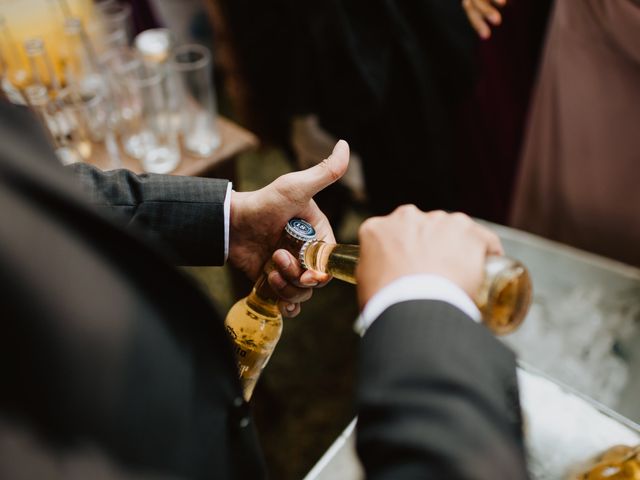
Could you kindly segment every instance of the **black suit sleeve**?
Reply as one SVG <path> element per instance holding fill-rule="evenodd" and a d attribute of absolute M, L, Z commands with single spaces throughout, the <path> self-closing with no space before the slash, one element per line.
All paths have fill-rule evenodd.
<path fill-rule="evenodd" d="M 37 479 L 54 479 L 77 480 L 95 479 L 106 480 L 181 480 L 177 477 L 153 472 L 141 472 L 121 465 L 95 445 L 77 442 L 65 448 L 53 447 L 28 427 L 8 422 L 0 418 L 0 474 L 0 478 L 18 480 Z"/>
<path fill-rule="evenodd" d="M 117 170 L 104 172 L 83 162 L 67 167 L 73 172 L 94 205 L 106 212 L 128 227 L 141 230 L 155 239 L 183 265 L 221 265 L 224 261 L 224 204 L 228 181 L 222 180 L 180 176 L 148 174 L 137 175 L 127 170 Z"/>
<path fill-rule="evenodd" d="M 489 480 L 502 479 L 517 480 L 527 478 L 525 463 L 514 355 L 482 326 L 474 322 L 454 306 L 438 301 L 419 300 L 399 303 L 389 308 L 374 322 L 362 340 L 359 362 L 360 373 L 357 388 L 358 415 L 357 448 L 369 479 L 464 479 Z"/>

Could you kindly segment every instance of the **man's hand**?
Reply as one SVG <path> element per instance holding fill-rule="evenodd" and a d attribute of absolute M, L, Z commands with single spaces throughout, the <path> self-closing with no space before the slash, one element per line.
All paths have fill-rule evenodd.
<path fill-rule="evenodd" d="M 502 21 L 502 17 L 497 7 L 502 7 L 506 4 L 507 0 L 463 0 L 462 5 L 465 11 L 469 21 L 478 34 L 483 39 L 488 39 L 491 35 L 491 26 L 496 26 L 500 25 Z"/>
<path fill-rule="evenodd" d="M 324 285 L 330 276 L 311 271 L 303 271 L 296 258 L 284 250 L 272 252 L 288 220 L 293 217 L 302 218 L 315 227 L 319 240 L 336 242 L 330 224 L 312 198 L 317 193 L 342 177 L 348 167 L 349 149 L 347 142 L 341 140 L 335 146 L 331 155 L 321 163 L 305 170 L 284 175 L 262 189 L 251 192 L 234 192 L 231 200 L 229 260 L 232 264 L 246 273 L 252 279 L 257 279 L 266 261 L 272 256 L 276 269 L 268 274 L 269 285 L 281 296 L 281 310 L 284 316 L 296 316 L 300 310 L 300 302 L 308 300 L 311 296 L 311 287 Z"/>
<path fill-rule="evenodd" d="M 424 213 L 412 205 L 405 205 L 398 208 L 390 215 L 383 217 L 373 217 L 364 222 L 359 230 L 360 258 L 356 273 L 358 284 L 358 296 L 361 309 L 375 293 L 395 280 L 406 275 L 419 274 L 433 274 L 443 276 L 460 287 L 473 298 L 482 283 L 485 259 L 488 254 L 502 255 L 503 251 L 499 238 L 495 234 L 478 224 L 462 213 L 448 214 L 442 211 Z"/>

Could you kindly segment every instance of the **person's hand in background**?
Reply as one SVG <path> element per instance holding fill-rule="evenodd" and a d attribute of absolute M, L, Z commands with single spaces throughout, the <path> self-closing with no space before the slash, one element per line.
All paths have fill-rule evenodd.
<path fill-rule="evenodd" d="M 295 258 L 285 250 L 272 252 L 288 220 L 294 217 L 302 218 L 314 226 L 319 240 L 335 242 L 335 238 L 327 218 L 320 210 L 312 197 L 317 193 L 342 177 L 347 169 L 349 158 L 349 145 L 342 139 L 335 146 L 331 155 L 322 162 L 308 169 L 283 175 L 262 189 L 251 192 L 233 192 L 231 202 L 229 250 L 229 262 L 247 274 L 250 279 L 255 280 L 261 272 L 264 264 L 272 257 L 275 268 L 268 276 L 269 284 L 281 298 L 281 312 L 288 317 L 296 316 L 300 310 L 300 303 L 309 299 L 312 293 L 312 287 L 321 286 L 331 278 L 327 275 L 312 271 L 304 271 Z"/>
<path fill-rule="evenodd" d="M 504 6 L 508 0 L 463 0 L 462 5 L 470 23 L 482 39 L 488 39 L 491 35 L 491 27 L 500 25 L 502 21 L 502 16 L 498 8 Z"/>
<path fill-rule="evenodd" d="M 461 213 L 450 214 L 440 211 L 424 213 L 412 205 L 403 205 L 386 217 L 372 217 L 362 224 L 359 231 L 360 251 L 360 258 L 356 273 L 357 277 L 359 302 L 361 310 L 373 295 L 387 285 L 404 276 L 416 274 L 432 274 L 444 277 L 457 285 L 473 298 L 482 283 L 486 256 L 490 254 L 503 255 L 503 250 L 499 238 L 492 232 Z"/>

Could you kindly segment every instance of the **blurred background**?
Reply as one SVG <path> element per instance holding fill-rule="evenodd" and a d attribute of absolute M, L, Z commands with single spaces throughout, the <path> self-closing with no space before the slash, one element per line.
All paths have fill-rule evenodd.
<path fill-rule="evenodd" d="M 283 173 L 322 161 L 341 137 L 349 142 L 354 155 L 347 176 L 316 198 L 329 216 L 341 242 L 356 242 L 358 225 L 370 215 L 386 214 L 402 203 L 413 203 L 424 209 L 460 210 L 481 219 L 518 228 L 634 266 L 640 266 L 640 134 L 640 4 L 635 0 L 510 0 L 502 10 L 501 25 L 494 28 L 490 39 L 481 41 L 470 25 L 460 2 L 354 0 L 253 2 L 246 0 L 0 0 L 0 69 L 4 94 L 13 102 L 27 105 L 39 115 L 63 164 L 86 160 L 103 168 L 127 167 L 135 171 L 229 177 L 239 191 L 259 188 Z M 301 479 L 353 416 L 351 389 L 356 342 L 351 326 L 357 314 L 354 287 L 333 281 L 306 304 L 300 317 L 286 322 L 283 337 L 254 395 L 253 406 L 273 478 Z M 224 312 L 252 286 L 226 268 L 189 268 Z"/>

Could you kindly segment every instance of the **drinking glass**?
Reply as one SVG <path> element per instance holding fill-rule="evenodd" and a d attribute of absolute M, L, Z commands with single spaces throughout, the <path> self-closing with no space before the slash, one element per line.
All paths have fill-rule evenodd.
<path fill-rule="evenodd" d="M 163 82 L 166 74 L 163 70 L 148 68 L 143 64 L 136 67 L 129 75 L 127 80 L 130 84 L 131 88 L 140 99 L 140 113 L 127 122 L 126 133 L 124 139 L 125 150 L 132 156 L 140 160 L 145 171 L 153 173 L 168 173 L 176 168 L 180 160 L 177 129 L 171 119 L 171 112 L 169 100 L 163 92 Z"/>
<path fill-rule="evenodd" d="M 171 31 L 166 28 L 154 28 L 145 30 L 137 35 L 134 40 L 134 44 L 135 48 L 146 68 L 153 69 L 157 69 L 163 73 L 162 90 L 168 101 L 168 107 L 171 113 L 171 120 L 175 129 L 179 132 L 180 126 L 180 104 L 182 101 L 182 96 L 180 93 L 181 84 L 176 80 L 176 73 L 170 68 L 171 58 L 171 54 L 175 44 L 175 40 Z"/>
<path fill-rule="evenodd" d="M 131 49 L 127 47 L 113 48 L 100 56 L 99 62 L 112 95 L 113 109 L 112 124 L 119 133 L 124 134 L 132 122 L 141 115 L 142 107 L 142 101 L 137 85 L 132 80 L 141 67 L 141 61 L 138 55 Z"/>
<path fill-rule="evenodd" d="M 73 88 L 65 88 L 59 94 L 57 98 L 61 107 L 68 111 L 73 123 L 73 128 L 84 132 L 84 136 L 93 142 L 101 142 L 105 139 L 109 125 L 109 115 L 110 107 L 108 104 L 108 100 L 103 89 L 99 88 L 91 89 L 85 88 L 81 90 L 77 90 Z"/>
<path fill-rule="evenodd" d="M 118 48 L 128 46 L 133 35 L 132 10 L 130 4 L 122 4 L 114 0 L 112 1 L 104 1 L 96 3 L 92 21 L 88 26 L 88 30 L 99 53 L 103 53 L 112 48 Z"/>
<path fill-rule="evenodd" d="M 171 68 L 179 85 L 174 94 L 183 97 L 179 103 L 181 117 L 180 121 L 183 145 L 184 149 L 191 154 L 199 156 L 209 156 L 220 144 L 220 138 L 216 123 L 217 112 L 212 74 L 211 52 L 206 47 L 195 44 L 189 44 L 175 48 L 172 55 Z"/>
<path fill-rule="evenodd" d="M 38 84 L 33 84 L 25 87 L 25 95 L 30 108 L 36 113 L 49 136 L 56 153 L 61 162 L 65 165 L 81 161 L 91 153 L 91 145 L 88 139 L 84 137 L 82 132 L 74 128 L 75 124 L 70 117 L 65 109 L 60 108 L 59 102 L 50 100 L 46 86 Z"/>

